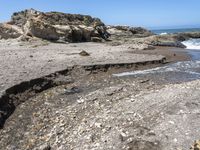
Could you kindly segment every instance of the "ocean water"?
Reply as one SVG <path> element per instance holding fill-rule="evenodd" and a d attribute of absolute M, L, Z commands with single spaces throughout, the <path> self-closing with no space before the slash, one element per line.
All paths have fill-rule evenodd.
<path fill-rule="evenodd" d="M 200 32 L 200 28 L 185 28 L 183 29 L 164 29 L 156 30 L 152 30 L 152 32 L 156 34 L 161 35 L 176 33 L 191 32 Z M 190 39 L 187 41 L 182 42 L 187 48 L 188 49 L 196 50 L 200 50 L 200 39 Z"/>
<path fill-rule="evenodd" d="M 200 32 L 200 28 L 185 28 L 181 29 L 166 29 L 152 30 L 151 31 L 156 34 L 168 34 L 175 33 L 190 32 Z"/>
<path fill-rule="evenodd" d="M 182 29 L 163 29 L 155 30 L 151 30 L 152 32 L 159 35 L 163 35 L 175 33 L 191 32 L 200 32 L 200 28 L 184 28 Z M 196 50 L 200 50 L 200 39 L 190 39 L 187 41 L 182 42 L 187 48 L 185 49 Z"/>
<path fill-rule="evenodd" d="M 159 80 L 163 80 L 167 82 L 171 82 L 174 83 L 179 82 L 190 81 L 198 79 L 200 79 L 200 39 L 190 39 L 186 41 L 181 42 L 186 46 L 186 52 L 191 56 L 191 60 L 189 61 L 175 62 L 177 63 L 170 64 L 163 66 L 151 69 L 135 71 L 128 72 L 124 72 L 117 74 L 113 74 L 113 76 L 118 77 L 144 77 L 152 79 L 156 81 Z M 200 32 L 200 29 L 168 29 L 166 30 L 154 30 L 153 32 L 161 35 L 173 33 L 187 32 L 198 31 Z"/>

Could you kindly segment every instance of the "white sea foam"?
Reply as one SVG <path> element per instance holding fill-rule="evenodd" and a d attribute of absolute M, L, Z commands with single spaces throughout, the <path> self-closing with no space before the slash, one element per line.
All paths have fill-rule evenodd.
<path fill-rule="evenodd" d="M 162 32 L 164 33 L 160 33 L 160 35 L 167 35 L 169 33 L 166 32 Z"/>
<path fill-rule="evenodd" d="M 200 50 L 200 39 L 189 39 L 191 40 L 183 41 L 182 44 L 184 44 L 187 48 L 188 49 L 193 49 Z"/>
<path fill-rule="evenodd" d="M 178 62 L 167 66 L 159 67 L 151 69 L 137 71 L 129 72 L 125 72 L 117 74 L 113 74 L 113 76 L 119 77 L 128 76 L 134 76 L 150 74 L 160 73 L 167 72 L 183 72 L 187 73 L 192 74 L 200 75 L 200 73 L 196 72 L 195 71 L 196 68 L 200 68 L 200 61 L 184 61 L 182 62 Z"/>

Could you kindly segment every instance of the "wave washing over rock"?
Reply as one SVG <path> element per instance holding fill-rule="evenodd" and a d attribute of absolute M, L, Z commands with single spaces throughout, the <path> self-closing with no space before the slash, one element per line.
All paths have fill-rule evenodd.
<path fill-rule="evenodd" d="M 187 49 L 193 49 L 200 50 L 200 39 L 190 39 L 186 41 L 184 41 L 181 43 L 185 45 Z"/>

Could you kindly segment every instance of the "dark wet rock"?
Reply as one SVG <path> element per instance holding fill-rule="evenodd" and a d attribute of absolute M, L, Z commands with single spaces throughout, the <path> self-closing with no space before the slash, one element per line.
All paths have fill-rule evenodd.
<path fill-rule="evenodd" d="M 163 41 L 162 42 L 160 41 L 153 41 L 151 44 L 155 46 L 161 46 L 174 47 L 186 48 L 186 46 L 180 42 L 178 41 L 173 41 L 175 42 L 171 41 L 172 42 L 165 41 L 167 42 Z"/>
<path fill-rule="evenodd" d="M 200 38 L 200 32 L 187 32 L 183 33 L 178 33 L 173 35 L 173 33 L 172 36 L 174 36 L 178 41 L 182 41 L 189 40 L 191 38 Z"/>
<path fill-rule="evenodd" d="M 200 38 L 200 32 L 186 32 L 184 33 L 178 33 L 163 35 L 158 35 L 149 37 L 149 39 L 147 41 L 149 40 L 150 41 L 149 44 L 151 44 L 155 46 L 164 46 L 175 47 L 186 48 L 185 44 L 180 43 L 186 40 L 189 40 L 191 38 Z"/>

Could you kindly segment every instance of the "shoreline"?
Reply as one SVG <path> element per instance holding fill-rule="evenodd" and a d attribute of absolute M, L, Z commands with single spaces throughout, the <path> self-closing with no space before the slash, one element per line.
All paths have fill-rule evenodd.
<path fill-rule="evenodd" d="M 162 47 L 158 46 L 153 50 L 148 50 L 138 51 L 137 53 L 149 54 L 158 55 L 162 55 L 166 57 L 166 61 L 167 63 L 171 63 L 179 61 L 187 61 L 191 60 L 191 56 L 188 54 L 188 50 L 182 48 L 170 47 Z"/>
<path fill-rule="evenodd" d="M 49 43 L 47 44 L 40 41 L 38 44 L 38 41 L 27 46 L 28 43 L 22 43 L 14 41 L 14 45 L 9 45 L 7 40 L 0 45 L 4 49 L 0 49 L 0 53 L 3 53 L 0 55 L 2 62 L 0 68 L 5 69 L 7 68 L 6 72 L 0 74 L 0 78 L 2 83 L 0 83 L 0 93 L 4 90 L 22 82 L 27 81 L 49 75 L 66 69 L 69 67 L 75 67 L 79 66 L 84 68 L 89 71 L 95 71 L 93 72 L 112 70 L 111 72 L 121 72 L 125 71 L 142 70 L 162 66 L 167 64 L 176 62 L 181 61 L 185 61 L 192 60 L 187 50 L 181 48 L 169 47 L 157 47 L 152 50 L 131 50 L 128 48 L 130 44 L 129 45 L 123 44 L 119 46 L 110 46 L 105 43 L 95 43 L 91 42 L 85 43 L 58 44 Z M 88 57 L 82 57 L 78 54 L 84 49 L 91 55 Z M 94 49 L 103 49 L 99 51 L 94 51 Z M 6 87 L 4 82 L 5 80 L 7 85 Z M 111 59 L 108 57 L 114 57 Z M 13 76 L 9 76 L 10 73 Z M 53 49 L 57 49 L 56 51 Z M 44 63 L 44 67 L 42 63 Z M 34 73 L 39 72 L 36 74 Z"/>

